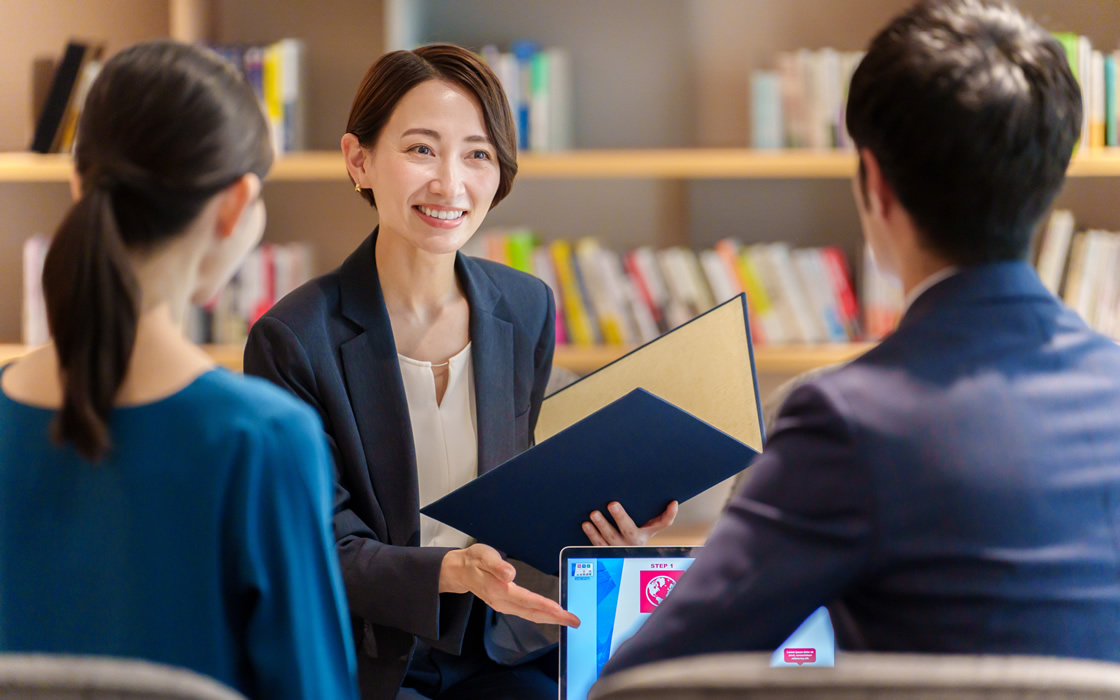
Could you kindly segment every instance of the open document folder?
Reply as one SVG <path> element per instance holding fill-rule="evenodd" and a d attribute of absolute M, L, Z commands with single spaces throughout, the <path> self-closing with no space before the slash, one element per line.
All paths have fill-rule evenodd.
<path fill-rule="evenodd" d="M 742 471 L 762 448 L 763 430 L 744 295 L 740 295 L 546 398 L 536 428 L 537 445 L 424 508 L 420 511 L 549 574 L 557 571 L 560 550 L 565 546 L 587 543 L 581 525 L 593 510 L 604 511 L 609 502 L 619 500 L 639 525 L 661 513 L 671 500 L 683 501 Z"/>

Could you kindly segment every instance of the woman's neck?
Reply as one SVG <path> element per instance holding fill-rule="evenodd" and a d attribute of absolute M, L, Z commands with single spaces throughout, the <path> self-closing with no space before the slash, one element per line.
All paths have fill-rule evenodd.
<path fill-rule="evenodd" d="M 390 316 L 404 314 L 419 320 L 436 318 L 446 306 L 463 298 L 455 272 L 455 253 L 431 253 L 421 250 L 410 244 L 403 237 L 383 229 L 379 233 L 375 248 L 375 257 L 381 289 Z"/>

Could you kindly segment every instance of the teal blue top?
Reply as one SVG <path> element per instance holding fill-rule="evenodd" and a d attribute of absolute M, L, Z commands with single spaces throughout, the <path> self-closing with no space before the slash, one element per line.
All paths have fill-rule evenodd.
<path fill-rule="evenodd" d="M 344 594 L 331 531 L 332 473 L 322 425 L 313 410 L 267 382 L 213 369 L 173 395 L 146 405 L 114 409 L 110 422 L 113 449 L 98 465 L 48 440 L 53 411 L 20 403 L 0 392 L 0 651 L 131 656 L 183 667 L 211 676 L 253 698 L 350 698 L 356 695 L 354 652 Z"/>

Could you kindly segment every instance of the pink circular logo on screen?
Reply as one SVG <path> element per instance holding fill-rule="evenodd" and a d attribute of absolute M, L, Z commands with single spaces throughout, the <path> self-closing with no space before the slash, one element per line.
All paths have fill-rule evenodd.
<path fill-rule="evenodd" d="M 661 603 L 674 587 L 676 582 L 672 577 L 664 575 L 659 575 L 650 579 L 646 585 L 644 593 L 648 606 L 657 607 Z"/>

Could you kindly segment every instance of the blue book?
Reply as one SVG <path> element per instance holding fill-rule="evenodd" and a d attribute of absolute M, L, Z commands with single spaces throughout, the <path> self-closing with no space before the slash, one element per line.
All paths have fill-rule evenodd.
<path fill-rule="evenodd" d="M 513 42 L 511 49 L 517 61 L 519 78 L 518 85 L 518 103 L 510 106 L 514 109 L 513 115 L 516 120 L 519 150 L 528 150 L 530 146 L 530 109 L 532 93 L 532 73 L 533 59 L 538 50 L 537 43 L 530 41 L 522 40 Z"/>
<path fill-rule="evenodd" d="M 1105 59 L 1105 96 L 1106 146 L 1114 147 L 1120 145 L 1118 141 L 1117 104 L 1116 63 L 1114 55 L 1107 55 Z"/>
<path fill-rule="evenodd" d="M 549 396 L 542 405 L 534 433 L 537 444 L 420 511 L 548 574 L 557 571 L 559 552 L 565 546 L 590 544 L 581 526 L 595 509 L 603 513 L 610 502 L 618 500 L 639 525 L 662 513 L 671 500 L 684 501 L 744 470 L 761 450 L 764 438 L 745 296 L 741 294 Z"/>
<path fill-rule="evenodd" d="M 609 502 L 618 500 L 639 526 L 663 512 L 672 500 L 684 501 L 747 468 L 757 451 L 645 390 L 637 389 L 426 507 L 420 511 L 548 574 L 558 572 L 560 550 L 566 546 L 588 544 L 580 525 L 596 510 L 605 513 Z"/>
<path fill-rule="evenodd" d="M 779 149 L 783 147 L 784 127 L 781 104 L 781 80 L 778 72 L 768 71 L 755 71 L 751 77 L 751 124 L 752 128 L 751 141 L 752 149 Z"/>

